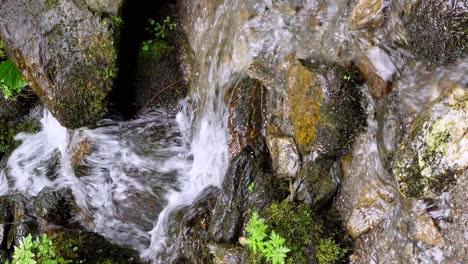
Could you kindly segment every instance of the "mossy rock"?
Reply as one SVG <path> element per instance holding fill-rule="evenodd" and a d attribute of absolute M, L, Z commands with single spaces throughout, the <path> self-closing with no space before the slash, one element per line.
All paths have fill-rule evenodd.
<path fill-rule="evenodd" d="M 113 85 L 117 72 L 117 63 L 116 36 L 113 25 L 101 17 L 99 13 L 93 13 L 83 1 L 41 0 L 32 2 L 28 0 L 8 0 L 2 2 L 2 15 L 0 19 L 0 34 L 8 49 L 10 59 L 14 61 L 29 84 L 31 88 L 62 125 L 71 128 L 94 125 L 106 112 L 106 97 Z M 10 35 L 6 29 L 16 33 Z"/>
<path fill-rule="evenodd" d="M 334 195 L 337 189 L 339 181 L 342 175 L 340 164 L 331 160 L 319 160 L 306 164 L 303 167 L 296 182 L 298 188 L 295 194 L 298 200 L 302 201 L 310 205 L 314 208 L 319 208 L 325 205 Z"/>
<path fill-rule="evenodd" d="M 71 223 L 72 220 L 77 217 L 78 211 L 78 206 L 75 201 L 71 188 L 65 188 L 57 190 L 47 187 L 40 192 L 35 199 L 34 205 L 39 216 L 48 222 L 57 225 L 65 225 Z"/>
<path fill-rule="evenodd" d="M 8 120 L 4 119 L 0 119 L 0 161 L 4 157 L 9 155 L 15 148 L 19 146 L 21 142 L 14 139 L 17 134 L 21 132 L 32 133 L 39 131 L 40 125 L 37 120 L 28 120 L 15 122 L 15 121 Z"/>
<path fill-rule="evenodd" d="M 466 169 L 468 165 L 466 157 L 468 150 L 467 136 L 468 126 L 468 94 L 465 88 L 458 87 L 452 89 L 444 95 L 430 107 L 419 114 L 412 124 L 408 134 L 396 151 L 393 173 L 398 184 L 399 189 L 405 196 L 417 198 L 433 198 L 445 191 L 456 181 L 456 175 Z"/>
<path fill-rule="evenodd" d="M 134 250 L 113 244 L 101 235 L 95 233 L 75 230 L 63 230 L 51 235 L 50 237 L 59 253 L 66 259 L 74 260 L 78 264 L 80 260 L 84 263 L 107 264 L 110 263 L 116 264 L 133 263 L 144 263 L 140 260 L 138 252 Z"/>
<path fill-rule="evenodd" d="M 294 128 L 295 138 L 299 148 L 303 154 L 315 152 L 322 157 L 336 157 L 348 151 L 352 144 L 356 131 L 359 131 L 364 124 L 364 112 L 360 103 L 361 95 L 358 85 L 359 79 L 356 70 L 347 70 L 339 66 L 324 62 L 308 61 L 301 61 L 290 58 L 286 79 L 291 118 Z"/>
<path fill-rule="evenodd" d="M 451 62 L 466 55 L 468 44 L 468 12 L 465 5 L 450 4 L 443 0 L 419 0 L 413 7 L 409 16 L 408 23 L 406 26 L 408 34 L 409 46 L 410 50 L 420 59 L 432 64 L 439 65 Z"/>

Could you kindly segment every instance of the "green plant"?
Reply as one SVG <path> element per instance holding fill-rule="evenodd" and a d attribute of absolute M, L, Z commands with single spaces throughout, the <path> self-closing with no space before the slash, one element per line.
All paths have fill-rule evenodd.
<path fill-rule="evenodd" d="M 313 257 L 307 253 L 309 248 L 315 248 L 315 258 L 322 264 L 330 264 L 337 263 L 342 260 L 347 250 L 346 247 L 335 241 L 334 238 L 340 238 L 340 233 L 334 223 L 327 219 L 323 219 L 323 217 L 314 213 L 311 207 L 306 204 L 295 204 L 285 200 L 281 202 L 272 204 L 265 212 L 268 217 L 266 223 L 269 226 L 288 241 L 288 246 L 291 251 L 288 255 L 287 263 L 301 264 L 306 263 L 310 263 L 308 259 Z"/>
<path fill-rule="evenodd" d="M 12 259 L 12 264 L 62 264 L 71 263 L 72 261 L 64 259 L 57 251 L 53 245 L 53 242 L 48 238 L 46 234 L 43 234 L 41 240 L 38 236 L 35 240 L 30 234 L 22 240 L 19 247 L 15 247 Z"/>
<path fill-rule="evenodd" d="M 331 264 L 338 263 L 345 255 L 347 251 L 347 249 L 343 248 L 331 238 L 326 238 L 328 239 L 322 239 L 320 240 L 317 248 L 316 257 L 319 263 L 320 264 Z"/>
<path fill-rule="evenodd" d="M 346 74 L 344 75 L 343 76 L 343 80 L 348 81 L 352 80 L 351 79 L 351 74 Z"/>
<path fill-rule="evenodd" d="M 6 99 L 15 96 L 21 92 L 23 88 L 27 86 L 28 84 L 23 77 L 21 72 L 13 62 L 9 59 L 0 64 L 0 87 Z"/>
<path fill-rule="evenodd" d="M 5 51 L 3 42 L 0 39 L 0 61 L 4 60 L 5 58 L 6 60 L 7 54 L 6 56 L 6 51 Z"/>
<path fill-rule="evenodd" d="M 253 181 L 248 187 L 248 191 L 251 193 L 255 192 L 254 191 L 255 185 Z"/>
<path fill-rule="evenodd" d="M 173 51 L 174 47 L 167 42 L 166 37 L 169 33 L 171 31 L 175 30 L 177 24 L 173 23 L 168 15 L 165 20 L 161 23 L 157 22 L 153 19 L 149 19 L 148 22 L 149 26 L 144 29 L 151 35 L 151 38 L 147 40 L 142 42 L 141 52 L 148 53 L 152 55 L 157 58 L 159 58 L 168 53 Z"/>
<path fill-rule="evenodd" d="M 111 16 L 111 18 L 114 24 L 118 27 L 122 26 L 124 23 L 123 19 L 119 16 Z"/>
<path fill-rule="evenodd" d="M 266 240 L 267 236 L 267 231 L 268 227 L 265 223 L 265 219 L 259 217 L 258 212 L 253 212 L 252 216 L 246 228 L 248 235 L 246 242 L 249 248 L 255 253 L 260 252 L 266 259 L 274 264 L 281 264 L 285 263 L 285 260 L 290 249 L 283 244 L 287 241 L 273 230 L 272 230 L 268 240 Z"/>

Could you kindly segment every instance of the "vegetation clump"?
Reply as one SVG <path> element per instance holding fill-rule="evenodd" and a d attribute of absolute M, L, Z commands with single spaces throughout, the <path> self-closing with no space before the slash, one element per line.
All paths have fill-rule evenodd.
<path fill-rule="evenodd" d="M 13 98 L 21 92 L 28 84 L 22 75 L 21 71 L 18 68 L 11 60 L 7 58 L 7 55 L 5 51 L 3 42 L 0 40 L 0 89 L 2 92 L 5 99 Z"/>
<path fill-rule="evenodd" d="M 65 260 L 56 249 L 53 244 L 52 240 L 48 238 L 47 234 L 43 234 L 42 238 L 37 237 L 35 240 L 30 234 L 22 240 L 19 247 L 15 247 L 12 259 L 12 264 L 61 264 L 72 263 L 72 260 Z M 8 261 L 5 263 L 9 263 Z"/>
<path fill-rule="evenodd" d="M 141 54 L 145 55 L 147 54 L 151 55 L 156 58 L 160 58 L 174 50 L 174 46 L 169 44 L 166 38 L 170 32 L 175 30 L 177 24 L 173 23 L 168 15 L 161 23 L 157 22 L 153 19 L 148 19 L 148 27 L 145 28 L 145 31 L 151 35 L 151 38 L 143 42 L 141 49 Z"/>
<path fill-rule="evenodd" d="M 246 242 L 249 248 L 255 253 L 260 252 L 266 259 L 274 264 L 281 264 L 285 263 L 286 255 L 291 250 L 284 245 L 286 240 L 275 232 L 276 231 L 272 230 L 268 240 L 267 237 L 267 231 L 268 227 L 265 223 L 265 219 L 259 217 L 258 212 L 254 212 L 250 220 L 246 230 L 249 235 Z"/>
<path fill-rule="evenodd" d="M 0 159 L 5 155 L 7 155 L 21 143 L 15 140 L 15 136 L 20 132 L 27 132 L 31 133 L 39 131 L 40 126 L 39 122 L 34 120 L 32 121 L 27 121 L 18 123 L 11 121 L 7 121 L 0 119 L 0 128 L 1 126 L 0 135 Z"/>
<path fill-rule="evenodd" d="M 290 251 L 287 258 L 285 259 L 285 263 L 296 263 L 294 264 L 309 263 L 310 258 L 315 258 L 319 264 L 331 264 L 343 262 L 348 249 L 344 242 L 339 239 L 343 235 L 339 233 L 335 227 L 324 224 L 324 217 L 315 214 L 309 205 L 305 204 L 297 205 L 286 200 L 279 203 L 275 203 L 266 209 L 265 213 L 268 217 L 266 219 L 266 224 L 280 236 L 285 239 L 285 245 Z"/>

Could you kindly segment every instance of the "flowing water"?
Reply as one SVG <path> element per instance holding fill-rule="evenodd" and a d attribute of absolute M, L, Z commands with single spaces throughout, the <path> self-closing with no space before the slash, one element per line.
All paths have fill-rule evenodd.
<path fill-rule="evenodd" d="M 460 61 L 445 67 L 431 68 L 413 60 L 407 51 L 394 43 L 406 42 L 400 13 L 407 1 L 383 1 L 390 7 L 383 33 L 370 37 L 363 32 L 350 30 L 349 19 L 353 6 L 345 1 L 287 0 L 283 1 L 261 0 L 226 0 L 219 4 L 214 13 L 194 19 L 190 40 L 198 65 L 193 82 L 190 96 L 182 101 L 179 113 L 156 110 L 145 113 L 135 120 L 122 122 L 103 119 L 96 129 L 83 128 L 72 131 L 64 128 L 46 111 L 41 121 L 43 130 L 36 134 L 20 134 L 16 137 L 24 142 L 12 154 L 0 176 L 0 195 L 16 191 L 31 196 L 37 195 L 44 187 L 71 187 L 81 210 L 81 222 L 89 228 L 108 237 L 118 243 L 128 245 L 140 251 L 144 257 L 159 263 L 158 256 L 166 251 L 168 244 L 165 238 L 165 232 L 171 212 L 193 202 L 197 195 L 208 186 L 220 186 L 228 164 L 227 129 L 228 108 L 225 99 L 230 87 L 245 75 L 245 71 L 256 58 L 271 58 L 271 69 L 276 68 L 286 55 L 294 52 L 297 57 L 326 56 L 329 60 L 343 63 L 356 56 L 358 50 L 373 44 L 366 54 L 384 79 L 398 74 L 394 84 L 395 96 L 384 102 L 374 101 L 363 86 L 367 99 L 368 126 L 355 144 L 348 177 L 364 179 L 343 187 L 352 189 L 354 185 L 382 189 L 399 202 L 386 214 L 384 224 L 387 231 L 381 235 L 390 252 L 408 251 L 409 244 L 408 229 L 403 227 L 412 219 L 412 212 L 420 203 L 410 205 L 400 197 L 381 151 L 382 144 L 391 151 L 399 140 L 402 132 L 415 115 L 441 92 L 437 85 L 442 80 L 454 83 L 466 83 L 467 61 Z M 420 259 L 437 263 L 441 259 L 440 249 L 420 253 Z M 351 207 L 356 197 L 345 197 Z M 77 158 L 82 166 L 79 171 L 74 166 Z M 282 94 L 286 92 L 281 85 L 275 88 Z M 408 258 L 402 257 L 399 261 L 408 262 Z M 383 110 L 384 118 L 378 117 Z M 80 156 L 79 151 L 87 154 Z"/>

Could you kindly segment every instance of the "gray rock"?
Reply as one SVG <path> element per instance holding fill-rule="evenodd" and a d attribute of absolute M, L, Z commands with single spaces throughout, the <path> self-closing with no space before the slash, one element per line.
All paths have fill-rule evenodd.
<path fill-rule="evenodd" d="M 421 198 L 433 198 L 438 196 L 449 188 L 456 180 L 456 175 L 466 169 L 468 165 L 468 141 L 467 137 L 468 125 L 468 91 L 460 86 L 448 91 L 443 95 L 427 109 L 419 114 L 413 122 L 408 134 L 396 151 L 393 173 L 401 193 L 408 197 Z"/>
<path fill-rule="evenodd" d="M 17 64 L 32 89 L 62 125 L 72 128 L 88 125 L 92 125 L 106 113 L 105 97 L 111 89 L 117 73 L 116 62 L 117 55 L 111 21 L 101 19 L 100 15 L 94 13 L 88 8 L 83 0 L 7 0 L 2 2 L 0 17 L 0 34 L 9 51 L 9 57 Z"/>
<path fill-rule="evenodd" d="M 301 166 L 300 156 L 293 138 L 283 137 L 278 137 L 268 136 L 266 141 L 268 148 L 272 161 L 272 166 L 277 175 L 281 176 L 292 177 L 297 176 Z"/>
<path fill-rule="evenodd" d="M 353 10 L 351 19 L 352 27 L 356 29 L 370 28 L 374 28 L 378 27 L 382 25 L 384 21 L 384 14 L 383 10 L 385 6 L 385 0 L 360 0 L 357 5 Z"/>
<path fill-rule="evenodd" d="M 319 160 L 305 165 L 300 172 L 299 177 L 294 183 L 295 189 L 295 195 L 298 200 L 306 203 L 317 209 L 321 207 L 332 198 L 335 193 L 342 176 L 341 164 L 338 162 L 334 162 L 331 160 Z"/>

